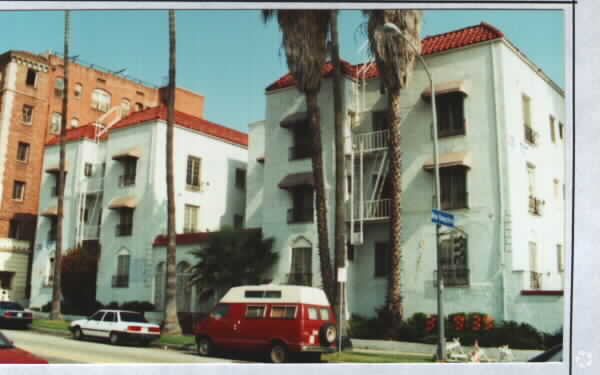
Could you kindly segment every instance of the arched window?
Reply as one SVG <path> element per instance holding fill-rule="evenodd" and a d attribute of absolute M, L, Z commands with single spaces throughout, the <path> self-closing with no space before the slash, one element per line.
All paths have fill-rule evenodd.
<path fill-rule="evenodd" d="M 106 112 L 110 109 L 111 101 L 111 94 L 104 90 L 100 89 L 94 89 L 92 93 L 92 102 L 91 107 L 97 110 L 102 112 Z"/>
<path fill-rule="evenodd" d="M 130 113 L 131 107 L 130 102 L 128 99 L 124 98 L 121 101 L 121 117 L 125 117 L 126 116 Z"/>
<path fill-rule="evenodd" d="M 292 244 L 290 274 L 289 272 L 287 283 L 294 285 L 302 285 L 311 286 L 313 277 L 312 272 L 312 255 L 313 251 L 311 242 L 303 237 L 298 237 Z"/>
<path fill-rule="evenodd" d="M 190 264 L 182 260 L 177 266 L 176 270 L 177 276 L 177 311 L 182 312 L 190 312 L 191 308 L 192 286 L 190 285 L 191 275 L 190 268 L 191 268 Z"/>
<path fill-rule="evenodd" d="M 164 309 L 164 299 L 166 282 L 165 277 L 165 262 L 160 262 L 156 268 L 154 282 L 154 303 L 156 310 L 161 311 Z"/>
<path fill-rule="evenodd" d="M 77 99 L 79 99 L 82 95 L 83 88 L 81 83 L 76 83 L 74 87 L 74 97 Z"/>
<path fill-rule="evenodd" d="M 113 278 L 113 287 L 129 287 L 129 276 L 130 260 L 130 256 L 129 251 L 125 249 L 121 249 L 118 253 L 117 258 L 117 268 L 115 276 Z"/>

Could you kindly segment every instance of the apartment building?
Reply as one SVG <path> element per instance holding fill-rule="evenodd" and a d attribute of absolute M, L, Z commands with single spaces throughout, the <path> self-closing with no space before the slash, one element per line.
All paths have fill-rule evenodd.
<path fill-rule="evenodd" d="M 0 198 L 0 289 L 7 291 L 9 298 L 23 302 L 27 300 L 31 266 L 30 256 L 35 236 L 45 143 L 59 133 L 62 116 L 62 98 L 67 91 L 70 95 L 67 128 L 74 128 L 93 122 L 112 124 L 129 113 L 159 105 L 166 94 L 165 88 L 159 88 L 105 68 L 85 63 L 77 58 L 72 58 L 69 67 L 69 87 L 65 87 L 63 58 L 51 52 L 36 54 L 25 51 L 8 51 L 0 55 Z M 176 106 L 179 111 L 199 117 L 203 116 L 204 96 L 178 88 Z"/>
<path fill-rule="evenodd" d="M 164 267 L 166 256 L 166 220 L 167 206 L 165 145 L 167 106 L 159 106 L 131 114 L 109 127 L 99 128 L 91 124 L 69 130 L 67 134 L 66 155 L 68 169 L 65 188 L 64 251 L 83 245 L 100 247 L 101 253 L 98 269 L 96 299 L 102 303 L 136 301 L 147 301 L 156 304 L 159 310 L 164 306 Z M 215 231 L 224 226 L 243 227 L 245 207 L 245 187 L 247 148 L 247 134 L 177 111 L 175 121 L 175 179 L 178 276 L 181 282 L 189 277 L 189 268 L 197 261 L 191 253 L 206 236 L 206 231 Z M 41 183 L 40 206 L 33 267 L 31 307 L 40 307 L 50 301 L 52 293 L 52 276 L 56 231 L 56 167 L 59 156 L 58 138 L 54 137 L 48 142 L 45 149 L 44 170 Z M 188 312 L 197 309 L 190 286 L 182 282 L 179 311 Z"/>
<path fill-rule="evenodd" d="M 445 277 L 445 312 L 485 312 L 497 319 L 527 322 L 549 333 L 562 326 L 566 228 L 565 223 L 566 142 L 564 92 L 495 27 L 483 23 L 423 39 L 422 53 L 434 77 L 436 89 L 442 208 L 455 216 L 457 230 L 443 229 L 440 239 L 443 269 L 437 271 L 435 233 L 430 214 L 434 203 L 433 127 L 430 82 L 419 61 L 409 87 L 402 90 L 402 240 L 401 287 L 406 318 L 416 312 L 437 313 L 436 281 L 438 271 Z M 266 88 L 267 107 L 264 121 L 251 124 L 248 169 L 247 226 L 261 227 L 265 236 L 273 236 L 281 258 L 274 275 L 275 282 L 320 286 L 320 282 L 312 171 L 304 99 L 289 73 Z M 370 316 L 385 303 L 389 256 L 389 199 L 387 98 L 381 87 L 375 64 L 342 64 L 346 142 L 347 206 L 348 313 Z M 333 250 L 334 212 L 334 123 L 331 65 L 327 63 L 319 96 L 330 240 L 329 248 Z"/>

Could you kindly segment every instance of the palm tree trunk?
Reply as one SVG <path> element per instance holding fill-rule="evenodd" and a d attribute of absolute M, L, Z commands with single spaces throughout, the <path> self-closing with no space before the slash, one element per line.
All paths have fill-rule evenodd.
<path fill-rule="evenodd" d="M 335 270 L 345 267 L 345 230 L 346 226 L 345 219 L 345 175 L 344 122 L 341 67 L 339 52 L 339 40 L 337 20 L 337 11 L 331 10 L 331 46 L 332 60 L 334 71 L 333 82 L 334 115 L 335 137 L 335 235 Z M 344 306 L 343 295 L 340 294 L 340 288 L 336 288 L 336 309 L 338 313 L 344 311 Z"/>
<path fill-rule="evenodd" d="M 70 27 L 70 11 L 65 10 L 64 39 L 64 88 L 62 105 L 63 105 L 60 131 L 59 150 L 58 198 L 56 245 L 54 259 L 52 300 L 50 318 L 52 320 L 62 320 L 61 307 L 61 266 L 62 268 L 63 232 L 64 190 L 65 184 L 65 139 L 69 90 L 69 49 Z"/>
<path fill-rule="evenodd" d="M 165 315 L 164 334 L 171 335 L 177 335 L 181 333 L 181 328 L 179 324 L 177 313 L 177 286 L 176 263 L 175 204 L 174 179 L 174 134 L 175 102 L 176 68 L 176 35 L 175 14 L 174 10 L 169 10 L 169 75 L 168 98 L 167 130 L 166 145 L 166 168 L 167 202 L 167 233 L 168 239 L 166 263 L 166 282 Z"/>
<path fill-rule="evenodd" d="M 330 301 L 335 301 L 335 290 L 330 255 L 328 239 L 327 216 L 327 210 L 323 170 L 322 148 L 320 126 L 320 116 L 317 101 L 318 91 L 311 91 L 305 93 L 309 123 L 312 153 L 311 155 L 314 182 L 315 186 L 315 197 L 317 221 L 318 243 L 321 274 L 323 288 L 327 296 Z"/>
<path fill-rule="evenodd" d="M 402 255 L 401 246 L 401 233 L 402 229 L 401 212 L 402 182 L 402 164 L 401 143 L 400 120 L 400 89 L 395 90 L 389 90 L 388 105 L 388 112 L 390 127 L 390 142 L 389 146 L 390 162 L 389 172 L 391 176 L 391 191 L 392 189 L 390 228 L 390 262 L 388 282 L 387 303 L 387 309 L 390 314 L 391 322 L 390 332 L 399 327 L 403 313 L 403 309 L 401 291 L 400 267 Z"/>

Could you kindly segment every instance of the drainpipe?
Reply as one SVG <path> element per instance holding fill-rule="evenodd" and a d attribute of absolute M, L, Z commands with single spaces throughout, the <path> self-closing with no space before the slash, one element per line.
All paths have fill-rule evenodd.
<path fill-rule="evenodd" d="M 498 184 L 499 214 L 500 212 L 499 223 L 499 233 L 498 237 L 501 277 L 502 312 L 503 320 L 507 320 L 508 316 L 506 307 L 507 303 L 506 284 L 505 246 L 505 223 L 504 183 L 504 178 L 503 174 L 504 168 L 504 161 L 503 144 L 502 139 L 504 134 L 501 128 L 500 114 L 498 110 L 498 95 L 496 81 L 498 76 L 496 51 L 497 49 L 497 44 L 490 45 L 491 51 L 491 63 L 493 76 L 491 80 L 492 86 L 493 104 L 495 120 L 496 150 L 497 160 Z"/>

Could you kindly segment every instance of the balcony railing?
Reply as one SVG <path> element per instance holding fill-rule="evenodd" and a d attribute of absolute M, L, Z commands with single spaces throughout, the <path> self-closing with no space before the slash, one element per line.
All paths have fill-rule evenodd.
<path fill-rule="evenodd" d="M 455 191 L 449 194 L 443 194 L 441 198 L 441 210 L 446 210 L 468 208 L 468 192 L 462 191 Z M 433 196 L 433 207 L 436 207 L 436 198 L 437 197 Z"/>
<path fill-rule="evenodd" d="M 312 286 L 312 273 L 291 273 L 287 274 L 287 284 L 292 285 Z"/>
<path fill-rule="evenodd" d="M 463 266 L 451 266 L 447 265 L 442 267 L 443 283 L 445 287 L 453 287 L 468 286 L 470 283 L 470 273 L 468 268 Z M 437 271 L 434 271 L 434 282 L 437 286 Z"/>
<path fill-rule="evenodd" d="M 353 146 L 356 152 L 359 150 L 362 144 L 362 150 L 366 152 L 384 150 L 388 148 L 389 140 L 389 130 L 385 129 L 386 130 L 381 130 L 372 132 L 368 132 L 356 134 L 352 136 L 353 140 Z"/>
<path fill-rule="evenodd" d="M 362 219 L 366 221 L 367 220 L 382 220 L 389 219 L 391 212 L 391 199 L 382 199 L 380 200 L 369 200 L 363 202 L 363 206 Z M 354 207 L 354 216 L 353 216 L 355 220 L 360 220 L 361 216 L 360 205 L 356 204 Z M 350 214 L 347 215 L 347 220 L 350 220 Z"/>
<path fill-rule="evenodd" d="M 533 271 L 531 271 L 530 274 L 530 289 L 534 290 L 538 290 L 541 289 L 541 279 L 542 273 Z"/>
<path fill-rule="evenodd" d="M 524 131 L 525 139 L 529 144 L 536 145 L 537 141 L 538 135 L 536 131 L 534 131 L 532 127 L 526 124 L 524 126 Z"/>
<path fill-rule="evenodd" d="M 311 149 L 310 145 L 303 145 L 299 146 L 289 147 L 289 160 L 297 160 L 309 158 L 311 157 Z"/>
<path fill-rule="evenodd" d="M 314 216 L 312 208 L 292 208 L 287 210 L 287 223 L 310 223 L 314 221 Z"/>
<path fill-rule="evenodd" d="M 541 216 L 542 214 L 542 208 L 544 203 L 542 200 L 538 199 L 533 196 L 529 196 L 529 205 L 528 203 L 529 213 L 530 213 L 534 215 Z"/>
<path fill-rule="evenodd" d="M 132 233 L 132 224 L 118 224 L 116 227 L 116 235 L 119 236 L 130 236 Z"/>
<path fill-rule="evenodd" d="M 127 288 L 129 283 L 129 275 L 114 275 L 112 278 L 112 287 L 115 288 Z"/>
<path fill-rule="evenodd" d="M 135 175 L 123 175 L 119 176 L 119 186 L 123 187 L 124 186 L 128 186 L 135 185 L 135 181 L 136 177 Z"/>

